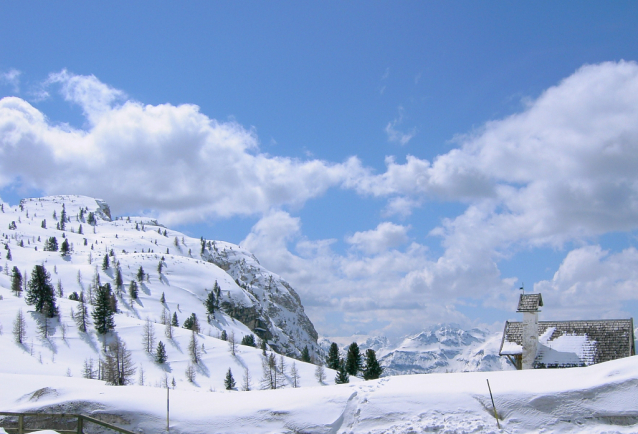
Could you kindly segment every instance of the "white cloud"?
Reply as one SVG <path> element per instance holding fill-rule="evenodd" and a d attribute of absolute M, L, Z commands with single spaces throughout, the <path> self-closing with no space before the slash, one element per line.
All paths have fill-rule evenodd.
<path fill-rule="evenodd" d="M 21 72 L 15 69 L 11 69 L 6 72 L 0 73 L 0 84 L 4 84 L 10 86 L 15 93 L 19 93 L 20 89 L 20 78 Z"/>
<path fill-rule="evenodd" d="M 538 282 L 534 287 L 535 291 L 542 292 L 545 306 L 546 317 L 550 316 L 554 319 L 562 319 L 619 318 L 629 316 L 623 310 L 623 302 L 629 300 L 638 300 L 638 251 L 632 247 L 616 253 L 604 250 L 598 245 L 590 245 L 570 251 L 551 280 Z"/>
<path fill-rule="evenodd" d="M 63 71 L 49 76 L 46 85 L 60 84 L 63 98 L 81 106 L 90 124 L 84 129 L 75 129 L 65 125 L 54 125 L 38 110 L 22 99 L 11 97 L 0 100 L 0 186 L 5 186 L 19 178 L 24 185 L 42 190 L 49 194 L 73 192 L 103 198 L 109 201 L 116 211 L 150 209 L 168 224 L 202 220 L 212 217 L 225 217 L 268 212 L 271 208 L 285 205 L 298 206 L 362 171 L 359 161 L 353 157 L 340 165 L 318 160 L 301 161 L 283 157 L 274 157 L 261 153 L 256 135 L 234 122 L 220 122 L 203 115 L 195 105 L 146 105 L 126 99 L 125 94 L 102 83 L 93 76 L 79 76 Z"/>
<path fill-rule="evenodd" d="M 396 225 L 390 222 L 382 222 L 373 230 L 358 232 L 346 238 L 346 242 L 352 245 L 363 252 L 370 254 L 376 254 L 401 245 L 406 243 L 409 239 L 407 233 L 409 226 Z"/>
<path fill-rule="evenodd" d="M 61 92 L 65 100 L 80 105 L 86 117 L 93 125 L 97 124 L 101 116 L 108 114 L 112 109 L 113 103 L 125 100 L 127 96 L 124 92 L 113 88 L 99 81 L 94 75 L 86 76 L 75 75 L 70 73 L 65 69 L 58 73 L 52 73 L 45 82 L 45 86 L 56 84 L 61 84 Z"/>

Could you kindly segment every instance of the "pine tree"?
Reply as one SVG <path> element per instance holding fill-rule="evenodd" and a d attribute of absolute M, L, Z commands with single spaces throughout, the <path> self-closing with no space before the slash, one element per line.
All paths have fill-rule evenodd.
<path fill-rule="evenodd" d="M 171 326 L 175 327 L 179 327 L 179 323 L 177 315 L 176 311 L 175 313 L 174 311 L 171 322 Z"/>
<path fill-rule="evenodd" d="M 167 321 L 166 325 L 165 326 L 165 335 L 168 339 L 172 339 L 173 337 L 172 325 Z"/>
<path fill-rule="evenodd" d="M 13 331 L 14 341 L 19 344 L 23 344 L 26 337 L 26 328 L 27 328 L 25 319 L 21 309 L 19 309 L 13 324 Z"/>
<path fill-rule="evenodd" d="M 114 280 L 115 286 L 119 293 L 121 293 L 123 288 L 123 280 L 121 270 L 119 264 L 117 264 L 115 268 L 115 278 Z"/>
<path fill-rule="evenodd" d="M 157 270 L 159 275 L 161 276 L 159 277 L 161 277 L 163 266 L 163 262 L 160 260 L 158 264 Z"/>
<path fill-rule="evenodd" d="M 95 296 L 95 306 L 92 315 L 96 331 L 100 334 L 104 335 L 115 328 L 113 317 L 114 313 L 111 309 L 110 296 L 111 298 L 111 288 L 109 283 L 106 284 L 97 288 Z"/>
<path fill-rule="evenodd" d="M 65 224 L 67 219 L 66 212 L 64 205 L 63 203 L 62 213 L 61 211 L 60 220 L 59 226 L 60 224 L 60 230 L 65 230 Z"/>
<path fill-rule="evenodd" d="M 380 365 L 376 357 L 375 351 L 371 349 L 367 349 L 365 355 L 365 365 L 363 369 L 363 376 L 365 380 L 377 379 L 382 375 L 383 369 Z"/>
<path fill-rule="evenodd" d="M 205 301 L 204 304 L 206 308 L 207 313 L 214 316 L 216 305 L 215 295 L 214 294 L 212 290 L 211 292 L 209 292 Z"/>
<path fill-rule="evenodd" d="M 305 346 L 301 354 L 301 361 L 303 362 L 310 363 L 311 361 L 310 354 L 309 356 L 309 351 L 307 346 Z"/>
<path fill-rule="evenodd" d="M 91 225 L 95 226 L 96 224 L 97 223 L 93 212 L 89 212 L 88 216 L 87 217 L 87 222 L 90 226 Z"/>
<path fill-rule="evenodd" d="M 335 384 L 342 384 L 349 383 L 349 375 L 345 368 L 345 363 L 342 361 L 340 361 L 337 374 L 335 378 Z"/>
<path fill-rule="evenodd" d="M 44 251 L 57 251 L 59 250 L 57 238 L 55 237 L 50 237 L 45 243 L 44 247 Z"/>
<path fill-rule="evenodd" d="M 167 356 L 165 346 L 162 341 L 159 341 L 159 342 L 157 346 L 155 357 L 155 361 L 159 364 L 163 364 L 167 360 Z"/>
<path fill-rule="evenodd" d="M 138 297 L 138 286 L 136 282 L 132 280 L 129 286 L 129 294 L 132 300 L 133 299 L 137 299 Z"/>
<path fill-rule="evenodd" d="M 242 338 L 241 345 L 249 346 L 254 347 L 256 346 L 254 335 L 250 334 L 249 334 L 247 335 L 246 335 Z"/>
<path fill-rule="evenodd" d="M 338 370 L 340 367 L 340 358 L 338 345 L 334 342 L 332 342 L 329 351 L 328 355 L 326 359 L 326 365 L 329 369 Z"/>
<path fill-rule="evenodd" d="M 19 270 L 15 265 L 12 270 L 11 283 L 11 290 L 14 292 L 15 296 L 19 297 L 22 291 L 22 275 Z"/>
<path fill-rule="evenodd" d="M 110 268 L 110 264 L 108 254 L 105 254 L 103 259 L 102 266 L 102 270 L 105 271 L 109 269 Z"/>
<path fill-rule="evenodd" d="M 166 302 L 164 291 L 161 296 L 160 301 L 163 304 L 167 303 Z"/>
<path fill-rule="evenodd" d="M 61 256 L 65 257 L 69 255 L 70 253 L 70 246 L 68 241 L 69 240 L 65 238 L 60 247 Z"/>
<path fill-rule="evenodd" d="M 236 385 L 232 373 L 231 369 L 229 368 L 225 378 L 224 383 L 226 390 L 234 390 Z"/>
<path fill-rule="evenodd" d="M 198 319 L 195 313 L 192 313 L 190 317 L 185 320 L 183 324 L 183 328 L 191 330 L 197 333 L 201 332 L 200 331 L 200 326 L 198 320 Z"/>
<path fill-rule="evenodd" d="M 349 375 L 356 376 L 362 367 L 362 363 L 361 356 L 357 342 L 353 342 L 348 349 L 346 362 L 345 369 Z"/>
<path fill-rule="evenodd" d="M 142 266 L 140 266 L 137 273 L 137 279 L 139 282 L 143 282 L 145 277 L 145 273 Z"/>
<path fill-rule="evenodd" d="M 49 317 L 55 316 L 57 312 L 57 308 L 55 300 L 54 288 L 50 281 L 50 275 L 42 265 L 36 265 L 32 272 L 31 278 L 28 283 L 28 289 L 25 300 L 28 305 L 34 305 L 36 312 L 44 314 Z"/>

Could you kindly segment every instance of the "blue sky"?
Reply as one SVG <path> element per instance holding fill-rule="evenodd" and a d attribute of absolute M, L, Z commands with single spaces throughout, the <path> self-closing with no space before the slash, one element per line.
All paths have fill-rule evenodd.
<path fill-rule="evenodd" d="M 512 317 L 519 286 L 544 292 L 546 318 L 561 319 L 637 316 L 638 252 L 634 249 L 638 215 L 638 181 L 635 177 L 638 92 L 638 30 L 635 3 L 475 2 L 275 2 L 112 3 L 107 5 L 74 2 L 38 4 L 37 8 L 6 2 L 0 9 L 0 116 L 0 198 L 12 204 L 24 196 L 65 193 L 102 197 L 120 214 L 152 214 L 190 234 L 241 243 L 296 287 L 320 333 L 335 336 L 357 332 L 395 335 L 411 332 L 436 322 L 451 321 L 465 325 L 492 324 Z"/>

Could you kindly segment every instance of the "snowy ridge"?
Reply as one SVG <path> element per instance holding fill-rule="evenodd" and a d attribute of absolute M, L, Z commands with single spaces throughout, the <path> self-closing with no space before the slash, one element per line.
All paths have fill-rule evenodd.
<path fill-rule="evenodd" d="M 292 310 L 276 311 L 272 304 L 279 295 L 270 296 L 266 287 L 260 294 L 271 303 L 264 307 L 253 294 L 237 284 L 233 276 L 216 265 L 200 258 L 201 242 L 164 227 L 149 218 L 112 219 L 108 205 L 101 201 L 81 196 L 56 196 L 23 200 L 19 206 L 10 207 L 4 203 L 4 212 L 0 212 L 0 224 L 2 236 L 0 283 L 0 325 L 3 329 L 0 339 L 0 372 L 80 377 L 85 360 L 91 359 L 96 365 L 103 345 L 91 326 L 89 333 L 79 333 L 70 315 L 71 308 L 77 310 L 78 303 L 67 298 L 73 292 L 88 292 L 96 279 L 114 286 L 114 263 L 119 260 L 125 287 L 135 279 L 141 265 L 148 276 L 140 285 L 138 300 L 131 299 L 126 291 L 118 295 L 118 312 L 115 316 L 115 331 L 131 351 L 137 372 L 133 382 L 138 383 L 141 367 L 145 372 L 145 385 L 156 385 L 166 376 L 176 379 L 178 387 L 217 390 L 223 388 L 224 373 L 231 367 L 238 387 L 247 368 L 252 377 L 251 388 L 258 388 L 262 370 L 260 349 L 238 345 L 238 354 L 231 356 L 228 343 L 219 339 L 223 330 L 239 343 L 244 335 L 258 333 L 237 319 L 236 310 L 227 314 L 223 309 L 240 306 L 251 307 L 256 311 L 267 311 L 269 322 L 264 324 L 271 348 L 283 350 L 284 354 L 297 355 L 306 344 L 312 352 L 316 345 L 309 332 L 294 332 L 294 324 L 310 323 L 300 306 Z M 49 273 L 54 287 L 60 282 L 64 295 L 57 300 L 61 318 L 50 320 L 53 334 L 46 340 L 36 334 L 38 316 L 25 304 L 24 297 L 16 298 L 11 291 L 11 269 L 15 266 L 28 278 L 34 266 L 42 264 Z M 197 377 L 194 383 L 186 382 L 185 371 L 190 360 L 187 348 L 192 333 L 182 328 L 174 328 L 174 336 L 171 340 L 164 336 L 164 325 L 160 324 L 163 311 L 170 315 L 177 314 L 180 325 L 193 313 L 197 315 L 201 328 L 198 340 L 202 350 L 202 361 L 197 367 Z M 158 365 L 143 349 L 141 334 L 146 317 L 153 322 L 157 341 L 162 340 L 166 345 L 169 361 L 163 366 Z M 217 281 L 221 289 L 220 300 L 221 310 L 208 322 L 203 302 Z M 15 344 L 10 330 L 19 309 L 26 315 L 27 339 L 23 346 Z M 294 361 L 304 386 L 317 383 L 314 377 L 314 365 L 283 358 L 288 370 Z M 43 250 L 45 241 L 54 235 L 60 245 L 66 237 L 73 252 L 64 258 L 59 252 Z M 215 242 L 224 249 L 256 262 L 250 253 L 232 244 Z M 65 231 L 58 230 L 63 203 L 68 218 Z M 105 255 L 109 255 L 110 268 L 102 271 L 102 262 Z M 88 212 L 92 212 L 97 222 L 95 226 L 88 224 Z M 327 371 L 326 381 L 331 381 L 335 374 Z M 256 292 L 260 285 L 257 281 L 250 287 Z M 290 387 L 291 379 L 288 371 L 285 385 Z M 161 274 L 157 268 L 161 260 L 163 264 Z M 261 277 L 269 275 L 262 267 Z M 288 328 L 275 326 L 287 323 Z M 164 293 L 165 303 L 160 302 Z"/>

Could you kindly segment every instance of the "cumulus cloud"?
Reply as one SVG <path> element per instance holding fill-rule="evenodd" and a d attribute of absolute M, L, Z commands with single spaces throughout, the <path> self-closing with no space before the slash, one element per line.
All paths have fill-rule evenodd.
<path fill-rule="evenodd" d="M 620 318 L 628 316 L 623 307 L 623 302 L 629 300 L 638 300 L 638 251 L 632 247 L 613 254 L 597 245 L 591 245 L 575 249 L 569 252 L 552 279 L 536 283 L 534 290 L 543 293 L 546 314 L 558 318 L 583 319 L 594 318 Z"/>
<path fill-rule="evenodd" d="M 379 253 L 394 247 L 400 246 L 409 240 L 407 233 L 409 226 L 396 225 L 390 222 L 382 222 L 373 230 L 357 232 L 353 235 L 346 238 L 346 242 L 361 250 L 366 253 L 371 254 Z"/>
<path fill-rule="evenodd" d="M 226 217 L 268 212 L 271 208 L 286 205 L 298 206 L 363 170 L 356 157 L 338 164 L 317 160 L 304 161 L 261 154 L 256 134 L 234 122 L 220 122 L 203 115 L 197 106 L 186 104 L 178 106 L 167 104 L 153 106 L 127 99 L 125 93 L 102 83 L 94 76 L 80 76 L 64 71 L 49 76 L 45 86 L 59 86 L 62 96 L 68 101 L 80 105 L 89 123 L 86 128 L 80 129 L 50 123 L 42 113 L 26 101 L 16 97 L 0 99 L 0 186 L 5 186 L 19 178 L 25 186 L 39 189 L 51 194 L 72 192 L 106 198 L 117 211 L 149 209 L 169 224 L 195 221 L 217 216 Z"/>
<path fill-rule="evenodd" d="M 465 212 L 446 219 L 429 234 L 440 237 L 444 251 L 439 258 L 428 257 L 426 247 L 416 244 L 403 251 L 371 247 L 380 230 L 364 231 L 348 239 L 364 256 L 352 253 L 340 256 L 328 251 L 303 260 L 298 266 L 322 271 L 305 279 L 310 296 L 341 309 L 352 324 L 363 324 L 365 314 L 356 310 L 357 305 L 376 310 L 375 315 L 400 328 L 391 313 L 396 307 L 424 319 L 429 306 L 435 305 L 450 318 L 461 317 L 455 307 L 465 297 L 477 298 L 485 306 L 510 310 L 515 303 L 516 276 L 502 276 L 497 264 L 521 250 L 542 247 L 564 248 L 567 243 L 588 243 L 593 237 L 614 231 L 630 231 L 638 228 L 638 125 L 638 65 L 634 62 L 609 62 L 583 67 L 530 102 L 522 112 L 490 122 L 471 134 L 457 138 L 458 147 L 430 161 L 409 155 L 403 164 L 388 156 L 384 173 L 376 174 L 365 168 L 345 180 L 344 185 L 363 195 L 389 198 L 386 214 L 409 215 L 412 208 L 432 199 L 466 203 Z M 536 289 L 547 293 L 562 318 L 625 316 L 620 308 L 626 301 L 635 300 L 636 251 L 631 248 L 620 253 L 606 252 L 596 245 L 570 251 L 553 280 L 537 283 Z"/>

